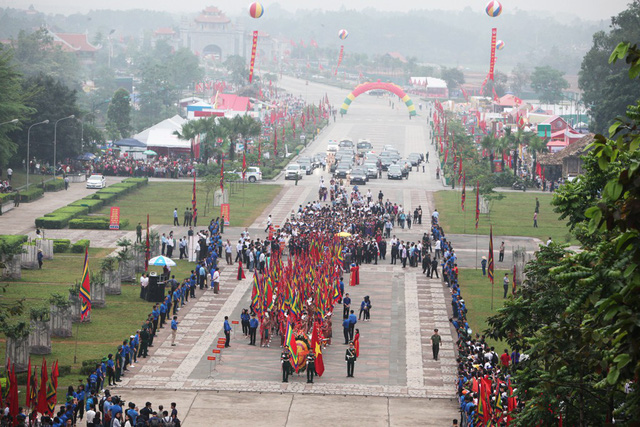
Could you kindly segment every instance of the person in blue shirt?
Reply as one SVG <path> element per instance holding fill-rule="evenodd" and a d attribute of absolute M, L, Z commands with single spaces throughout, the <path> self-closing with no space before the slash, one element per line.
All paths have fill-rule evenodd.
<path fill-rule="evenodd" d="M 241 319 L 242 331 L 244 336 L 247 337 L 249 336 L 250 317 L 247 309 L 243 308 L 241 315 Z"/>
<path fill-rule="evenodd" d="M 172 305 L 173 303 L 173 315 L 176 315 L 179 309 L 180 294 L 179 293 L 177 288 L 173 293 L 173 300 Z"/>
<path fill-rule="evenodd" d="M 358 320 L 356 315 L 354 314 L 354 310 L 350 310 L 349 321 L 349 337 L 350 337 L 349 341 L 353 341 L 355 326 Z"/>
<path fill-rule="evenodd" d="M 340 298 L 338 302 L 340 304 L 342 304 L 342 298 L 344 294 L 344 281 L 342 277 L 341 277 L 339 282 L 340 294 Z"/>
<path fill-rule="evenodd" d="M 128 340 L 123 340 L 122 349 L 122 363 L 123 371 L 128 371 L 127 367 L 130 363 L 130 350 L 128 342 Z"/>
<path fill-rule="evenodd" d="M 84 404 L 86 392 L 85 391 L 85 386 L 82 384 L 80 384 L 76 393 L 76 405 L 74 409 L 74 419 L 78 418 L 82 419 L 84 414 Z"/>
<path fill-rule="evenodd" d="M 122 407 L 120 406 L 120 402 L 119 398 L 113 397 L 112 400 L 113 405 L 110 408 L 111 418 L 113 419 L 115 418 L 117 413 L 122 413 Z"/>
<path fill-rule="evenodd" d="M 251 319 L 249 322 L 249 328 L 250 344 L 248 345 L 252 345 L 255 346 L 256 337 L 257 329 L 259 325 L 259 322 L 256 317 L 256 313 L 252 314 Z"/>
<path fill-rule="evenodd" d="M 157 304 L 154 304 L 153 308 L 151 313 L 153 317 L 153 331 L 154 335 L 157 334 L 158 325 L 160 314 L 160 312 Z"/>
<path fill-rule="evenodd" d="M 224 325 L 225 343 L 225 347 L 230 347 L 230 333 L 232 328 L 231 327 L 228 320 L 228 316 L 225 316 L 224 321 Z"/>
<path fill-rule="evenodd" d="M 136 335 L 134 335 L 130 336 L 129 350 L 131 367 L 134 367 L 133 363 L 137 363 L 137 356 L 138 344 L 139 342 L 137 332 Z"/>
<path fill-rule="evenodd" d="M 171 326 L 172 338 L 171 346 L 176 346 L 175 341 L 176 336 L 177 332 L 178 323 L 180 323 L 177 320 L 177 316 L 173 316 L 173 318 L 171 322 Z"/>
<path fill-rule="evenodd" d="M 165 325 L 167 310 L 167 305 L 166 298 L 161 304 L 159 308 L 160 319 L 159 326 L 162 330 L 164 323 Z"/>
<path fill-rule="evenodd" d="M 202 265 L 200 265 L 199 272 L 199 287 L 201 290 L 205 287 L 206 271 L 205 267 Z"/>
<path fill-rule="evenodd" d="M 115 364 L 113 358 L 113 354 L 109 354 L 108 356 L 108 360 L 106 364 L 107 368 L 107 376 L 108 386 L 116 385 L 115 384 Z"/>
<path fill-rule="evenodd" d="M 135 426 L 139 414 L 137 408 L 133 402 L 129 402 L 128 406 L 129 408 L 126 412 L 126 413 L 131 419 L 132 425 Z"/>
<path fill-rule="evenodd" d="M 348 318 L 349 314 L 350 307 L 351 301 L 350 296 L 349 298 L 349 293 L 346 293 L 344 298 L 343 299 L 342 303 L 343 305 L 343 318 L 346 319 Z"/>
<path fill-rule="evenodd" d="M 343 330 L 345 342 L 344 343 L 346 346 L 349 342 L 350 333 L 349 335 L 350 326 L 350 322 L 349 318 L 345 318 L 343 321 Z"/>

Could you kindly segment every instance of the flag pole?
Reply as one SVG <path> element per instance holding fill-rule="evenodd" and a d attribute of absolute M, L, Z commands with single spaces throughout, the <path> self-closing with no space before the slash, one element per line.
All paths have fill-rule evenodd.
<path fill-rule="evenodd" d="M 77 363 L 77 351 L 79 336 L 79 328 L 81 321 L 80 321 L 78 322 L 77 323 L 76 332 L 76 336 L 74 352 L 74 364 Z"/>
<path fill-rule="evenodd" d="M 478 253 L 478 236 L 477 227 L 475 230 L 475 268 L 477 271 L 478 267 L 477 263 Z"/>

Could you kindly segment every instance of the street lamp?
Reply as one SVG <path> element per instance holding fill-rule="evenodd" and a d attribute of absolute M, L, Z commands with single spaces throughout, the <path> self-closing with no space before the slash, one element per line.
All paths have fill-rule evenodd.
<path fill-rule="evenodd" d="M 55 179 L 56 177 L 56 169 L 57 161 L 56 163 L 57 142 L 57 124 L 61 121 L 68 119 L 72 119 L 75 118 L 75 115 L 70 115 L 70 116 L 59 119 L 55 122 L 54 127 L 54 155 L 53 164 L 54 162 L 53 168 L 54 174 L 53 172 L 54 178 Z"/>
<path fill-rule="evenodd" d="M 30 169 L 29 167 L 29 163 L 30 155 L 29 157 L 30 141 L 30 134 L 31 128 L 38 125 L 47 124 L 49 123 L 49 120 L 44 120 L 44 121 L 33 124 L 28 128 L 28 132 L 27 153 L 27 160 L 26 164 L 27 170 L 27 191 L 29 188 L 29 173 Z"/>
<path fill-rule="evenodd" d="M 14 119 L 9 121 L 1 123 L 0 122 L 0 127 L 1 125 L 17 123 L 20 120 L 16 119 Z"/>

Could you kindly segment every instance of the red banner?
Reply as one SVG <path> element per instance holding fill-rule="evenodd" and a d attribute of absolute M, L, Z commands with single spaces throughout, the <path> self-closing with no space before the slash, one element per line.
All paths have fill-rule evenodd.
<path fill-rule="evenodd" d="M 120 226 L 120 208 L 118 207 L 111 207 L 110 212 L 110 224 L 109 229 L 114 230 L 119 230 Z"/>
<path fill-rule="evenodd" d="M 253 76 L 254 72 L 254 68 L 256 55 L 257 44 L 258 38 L 258 31 L 254 31 L 253 34 L 253 38 L 251 56 L 250 64 L 249 77 L 249 83 L 252 83 Z M 494 41 L 494 49 L 495 47 L 495 39 Z"/>
<path fill-rule="evenodd" d="M 224 225 L 229 225 L 230 223 L 230 206 L 227 202 L 227 204 L 222 204 L 221 207 L 221 216 L 224 220 Z"/>
<path fill-rule="evenodd" d="M 494 71 L 496 55 L 495 56 L 496 47 L 497 29 L 492 27 L 491 46 L 490 66 L 489 73 L 489 79 L 493 81 L 494 79 Z"/>
<path fill-rule="evenodd" d="M 337 75 L 338 69 L 340 66 L 343 59 L 344 51 L 344 46 L 342 45 L 340 49 L 340 51 L 337 65 L 335 70 L 334 75 Z"/>

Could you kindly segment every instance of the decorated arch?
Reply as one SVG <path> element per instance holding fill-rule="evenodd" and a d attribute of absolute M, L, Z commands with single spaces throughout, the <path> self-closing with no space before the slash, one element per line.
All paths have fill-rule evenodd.
<path fill-rule="evenodd" d="M 340 110 L 340 114 L 346 114 L 349 107 L 356 97 L 371 90 L 382 90 L 390 92 L 398 96 L 404 102 L 408 109 L 410 116 L 415 116 L 417 113 L 412 100 L 400 87 L 392 83 L 386 83 L 378 81 L 376 82 L 371 82 L 358 85 L 345 99 Z"/>

